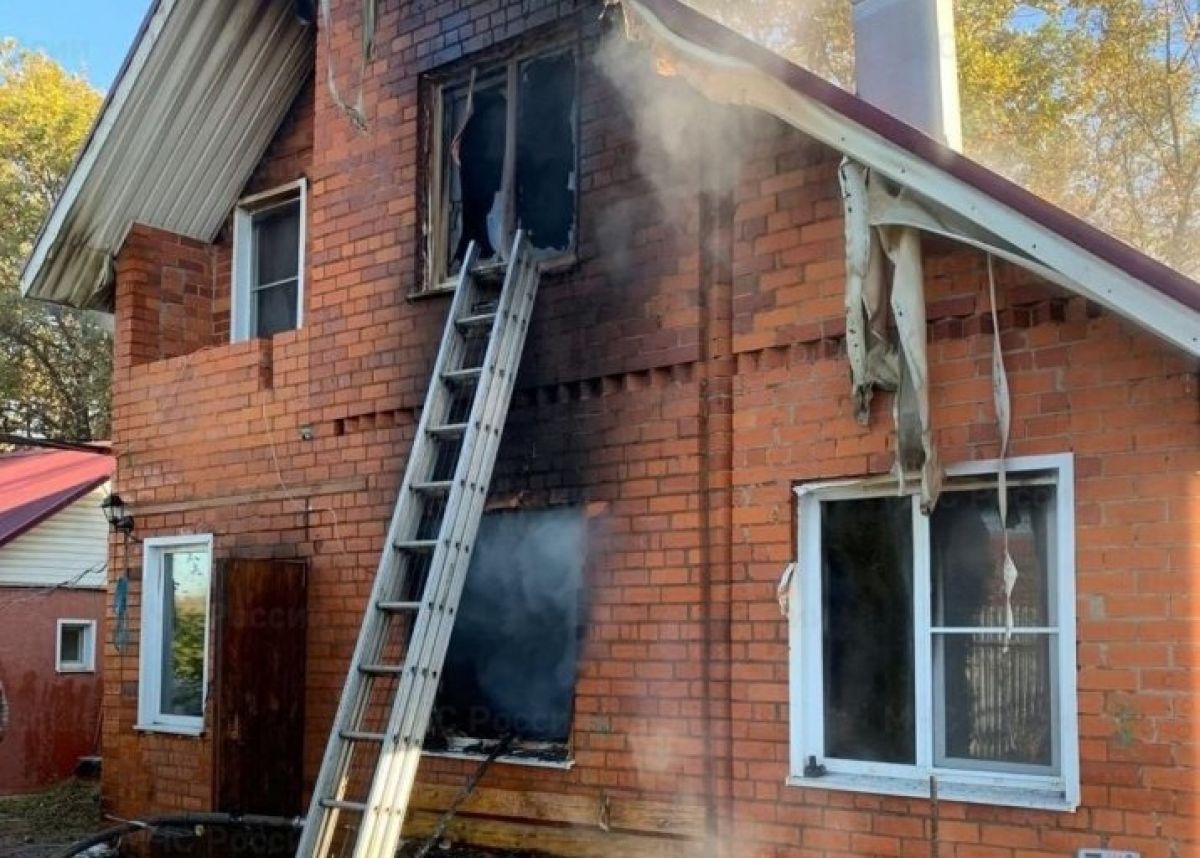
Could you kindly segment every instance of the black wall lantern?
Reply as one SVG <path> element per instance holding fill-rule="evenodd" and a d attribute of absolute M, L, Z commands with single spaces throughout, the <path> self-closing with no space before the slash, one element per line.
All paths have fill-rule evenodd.
<path fill-rule="evenodd" d="M 115 493 L 111 493 L 102 500 L 101 505 L 103 512 L 113 531 L 122 533 L 127 536 L 134 530 L 134 520 L 127 510 L 125 504 L 119 495 Z"/>

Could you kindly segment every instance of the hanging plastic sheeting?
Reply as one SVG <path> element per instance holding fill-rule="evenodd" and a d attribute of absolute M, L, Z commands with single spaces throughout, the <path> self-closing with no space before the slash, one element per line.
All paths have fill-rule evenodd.
<path fill-rule="evenodd" d="M 355 127 L 360 131 L 365 131 L 367 127 L 363 95 L 366 72 L 366 67 L 374 58 L 377 11 L 377 0 L 362 0 L 362 32 L 359 77 L 354 104 L 345 101 L 337 85 L 331 50 L 327 52 L 327 87 L 334 104 L 348 116 Z M 331 40 L 333 30 L 332 21 L 331 0 L 320 0 L 322 24 Z"/>
<path fill-rule="evenodd" d="M 942 473 L 934 444 L 930 417 L 926 338 L 926 319 L 920 235 L 914 228 L 889 226 L 878 229 L 882 245 L 893 267 L 893 275 L 890 305 L 898 333 L 901 359 L 900 381 L 894 403 L 894 420 L 897 432 L 896 474 L 903 492 L 912 473 L 920 473 L 921 510 L 927 516 L 935 506 L 941 489 Z"/>
<path fill-rule="evenodd" d="M 877 233 L 870 227 L 868 194 L 865 167 L 844 158 L 839 169 L 845 215 L 844 220 L 847 262 L 845 302 L 847 350 L 851 367 L 855 416 L 860 424 L 867 425 L 870 417 L 870 405 L 875 387 L 894 391 L 899 383 L 899 362 L 896 350 L 887 338 L 886 299 L 884 255 Z"/>
<path fill-rule="evenodd" d="M 922 511 L 929 514 L 936 504 L 943 478 L 933 439 L 929 408 L 924 281 L 919 231 L 909 226 L 878 222 L 872 207 L 869 170 L 846 158 L 839 169 L 844 204 L 847 257 L 846 330 L 856 418 L 865 425 L 869 419 L 870 403 L 874 387 L 898 391 L 894 401 L 894 418 L 897 434 L 896 475 L 902 490 L 919 473 Z M 897 345 L 889 344 L 886 331 L 884 254 L 892 265 L 893 277 L 887 303 L 899 335 Z"/>
<path fill-rule="evenodd" d="M 1003 544 L 1003 554 L 1001 562 L 1001 573 L 1005 596 L 1005 652 L 1008 648 L 1014 625 L 1012 595 L 1019 573 L 1010 553 L 1007 513 L 1007 492 L 1006 459 L 1011 427 L 1011 407 L 1010 391 L 1004 364 L 996 294 L 993 257 L 989 254 L 987 258 L 987 267 L 989 294 L 993 331 L 993 351 L 992 360 L 994 405 L 996 414 L 1000 444 L 998 475 L 998 505 Z"/>

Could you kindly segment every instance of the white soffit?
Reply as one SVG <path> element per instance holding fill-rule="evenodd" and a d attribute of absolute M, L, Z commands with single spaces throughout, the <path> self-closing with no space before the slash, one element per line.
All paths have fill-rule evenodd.
<path fill-rule="evenodd" d="M 1035 263 L 1039 274 L 1055 273 L 1052 280 L 1177 345 L 1193 356 L 1200 356 L 1200 312 L 1187 306 L 964 181 L 839 112 L 739 58 L 721 53 L 681 37 L 638 0 L 620 0 L 629 38 L 646 44 L 655 54 L 660 72 L 678 75 L 715 103 L 747 106 L 762 110 L 855 160 L 996 238 L 1016 252 L 1007 257 L 1021 265 L 1021 256 Z M 974 238 L 975 229 L 958 240 Z"/>
<path fill-rule="evenodd" d="M 212 241 L 312 69 L 314 33 L 296 18 L 293 0 L 159 0 L 146 17 L 133 48 L 35 244 L 20 281 L 23 294 L 38 299 L 79 306 L 103 304 L 111 276 L 111 261 L 132 224 L 140 223 L 203 241 Z"/>

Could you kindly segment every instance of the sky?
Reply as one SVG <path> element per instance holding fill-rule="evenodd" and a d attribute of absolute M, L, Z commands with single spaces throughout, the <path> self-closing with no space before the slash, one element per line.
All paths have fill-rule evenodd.
<path fill-rule="evenodd" d="M 70 71 L 81 73 L 98 90 L 107 91 L 119 69 L 151 0 L 0 0 L 0 38 L 13 37 L 23 46 L 43 50 Z"/>

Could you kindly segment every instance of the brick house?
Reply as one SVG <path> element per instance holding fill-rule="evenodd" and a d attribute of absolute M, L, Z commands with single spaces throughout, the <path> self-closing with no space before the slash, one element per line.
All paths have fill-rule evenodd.
<path fill-rule="evenodd" d="M 105 651 L 104 800 L 120 816 L 207 809 L 297 814 L 316 775 L 429 378 L 457 267 L 471 239 L 494 254 L 520 223 L 544 256 L 541 290 L 478 547 L 472 572 L 408 822 L 424 833 L 502 736 L 516 736 L 450 829 L 467 841 L 571 855 L 922 855 L 1048 858 L 1102 845 L 1165 858 L 1197 849 L 1195 678 L 1200 286 L 975 165 L 939 141 L 735 36 L 673 0 L 627 0 L 601 20 L 593 0 L 333 3 L 328 20 L 304 22 L 305 4 L 156 2 L 33 254 L 23 284 L 32 297 L 107 308 L 115 314 L 114 427 L 118 487 L 137 519 L 128 617 L 141 645 Z M 1011 424 L 1000 432 L 994 393 L 996 324 Z M 1009 528 L 998 527 L 1002 455 Z M 1004 550 L 1019 574 L 1000 573 Z"/>
<path fill-rule="evenodd" d="M 25 449 L 0 453 L 0 795 L 27 793 L 49 786 L 77 772 L 82 758 L 98 754 L 103 668 L 101 647 L 104 615 L 108 527 L 101 505 L 114 469 L 114 459 L 100 448 L 83 449 Z"/>

